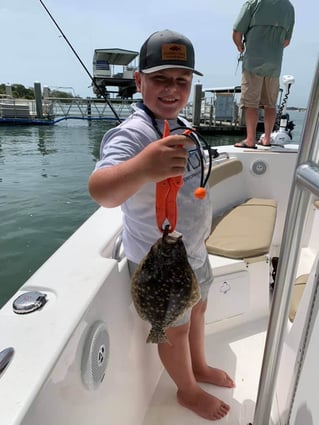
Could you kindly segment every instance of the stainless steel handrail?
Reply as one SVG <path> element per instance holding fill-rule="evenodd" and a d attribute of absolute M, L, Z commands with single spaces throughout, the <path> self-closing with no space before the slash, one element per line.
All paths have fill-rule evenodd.
<path fill-rule="evenodd" d="M 301 138 L 301 144 L 298 156 L 294 182 L 290 194 L 284 230 L 277 271 L 275 288 L 267 334 L 254 418 L 253 425 L 263 425 L 271 423 L 271 411 L 279 365 L 285 334 L 291 297 L 300 251 L 300 244 L 311 194 L 319 194 L 319 168 L 317 164 L 319 160 L 319 61 L 318 61 L 311 92 Z M 293 376 L 293 382 L 296 382 L 297 377 Z"/>
<path fill-rule="evenodd" d="M 114 241 L 111 258 L 116 260 L 116 261 L 120 262 L 122 258 L 121 254 L 122 242 L 122 229 L 117 236 Z"/>

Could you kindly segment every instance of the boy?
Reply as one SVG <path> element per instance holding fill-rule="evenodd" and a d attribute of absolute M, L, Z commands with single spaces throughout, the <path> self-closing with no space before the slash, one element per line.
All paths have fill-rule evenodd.
<path fill-rule="evenodd" d="M 204 382 L 231 388 L 235 384 L 224 371 L 210 367 L 206 364 L 204 344 L 204 315 L 206 307 L 208 290 L 212 280 L 212 274 L 205 245 L 211 227 L 212 209 L 209 195 L 204 200 L 195 200 L 193 193 L 195 188 L 199 185 L 201 168 L 196 149 L 183 134 L 183 129 L 176 130 L 176 134 L 162 138 L 164 120 L 168 120 L 170 129 L 188 125 L 187 121 L 179 118 L 178 114 L 187 103 L 191 88 L 193 73 L 203 75 L 194 69 L 194 51 L 190 40 L 181 34 L 168 30 L 153 33 L 146 41 L 141 48 L 139 59 L 139 70 L 135 74 L 137 90 L 142 93 L 143 101 L 129 118 L 117 127 L 108 131 L 103 138 L 101 149 L 101 158 L 89 180 L 90 195 L 101 205 L 105 207 L 122 206 L 123 216 L 123 242 L 131 274 L 151 246 L 162 236 L 156 225 L 155 208 L 155 192 L 156 182 L 175 176 L 183 175 L 184 183 L 177 196 L 178 217 L 176 230 L 182 234 L 190 263 L 200 284 L 201 300 L 184 316 L 166 330 L 169 343 L 158 343 L 158 350 L 160 358 L 165 368 L 177 386 L 177 398 L 179 403 L 207 419 L 214 420 L 220 419 L 228 413 L 230 406 L 201 389 L 197 382 Z"/>

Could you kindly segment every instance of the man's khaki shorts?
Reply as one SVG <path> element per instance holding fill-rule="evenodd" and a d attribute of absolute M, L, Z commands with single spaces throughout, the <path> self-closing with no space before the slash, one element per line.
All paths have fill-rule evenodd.
<path fill-rule="evenodd" d="M 279 92 L 279 77 L 267 77 L 259 76 L 244 70 L 242 74 L 240 107 L 242 108 L 246 107 L 257 108 L 261 107 L 266 108 L 276 108 L 278 94 Z"/>

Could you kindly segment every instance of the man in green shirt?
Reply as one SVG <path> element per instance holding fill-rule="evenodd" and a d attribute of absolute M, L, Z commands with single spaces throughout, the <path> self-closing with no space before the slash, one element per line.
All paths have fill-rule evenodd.
<path fill-rule="evenodd" d="M 270 139 L 276 119 L 276 105 L 279 89 L 279 78 L 282 65 L 283 49 L 290 44 L 295 19 L 294 8 L 289 0 L 247 0 L 243 5 L 233 27 L 233 40 L 238 50 L 243 56 L 240 106 L 245 109 L 245 115 L 247 135 L 245 140 L 234 145 L 235 147 L 250 148 L 256 149 L 256 131 L 259 107 L 264 108 L 264 135 L 260 143 L 265 146 L 270 146 Z"/>

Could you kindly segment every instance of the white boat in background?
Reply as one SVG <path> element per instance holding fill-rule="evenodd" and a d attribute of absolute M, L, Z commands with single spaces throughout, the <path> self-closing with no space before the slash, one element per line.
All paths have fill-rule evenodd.
<path fill-rule="evenodd" d="M 121 49 L 119 48 L 110 48 L 106 49 L 95 49 L 93 59 L 93 91 L 96 96 L 100 98 L 104 96 L 123 99 L 133 98 L 133 96 L 136 92 L 136 86 L 134 76 L 134 72 L 138 69 L 136 59 L 139 53 L 135 51 Z"/>
<path fill-rule="evenodd" d="M 314 80 L 300 147 L 288 144 L 284 147 L 249 149 L 239 149 L 232 146 L 218 147 L 219 156 L 213 162 L 210 184 L 214 205 L 214 218 L 221 217 L 207 242 L 215 278 L 210 292 L 206 322 L 206 344 L 207 356 L 212 365 L 226 370 L 236 380 L 236 388 L 228 389 L 202 384 L 206 389 L 230 404 L 231 412 L 217 423 L 235 425 L 313 425 L 319 423 L 319 406 L 317 400 L 319 319 L 318 315 L 319 249 L 319 65 Z M 150 326 L 138 317 L 132 304 L 127 261 L 121 247 L 121 213 L 119 208 L 109 209 L 100 208 L 38 270 L 0 310 L 0 425 L 101 425 L 109 424 L 132 425 L 198 425 L 209 423 L 178 404 L 175 396 L 176 388 L 159 362 L 156 345 L 145 343 Z M 274 292 L 270 289 L 275 278 Z"/>

